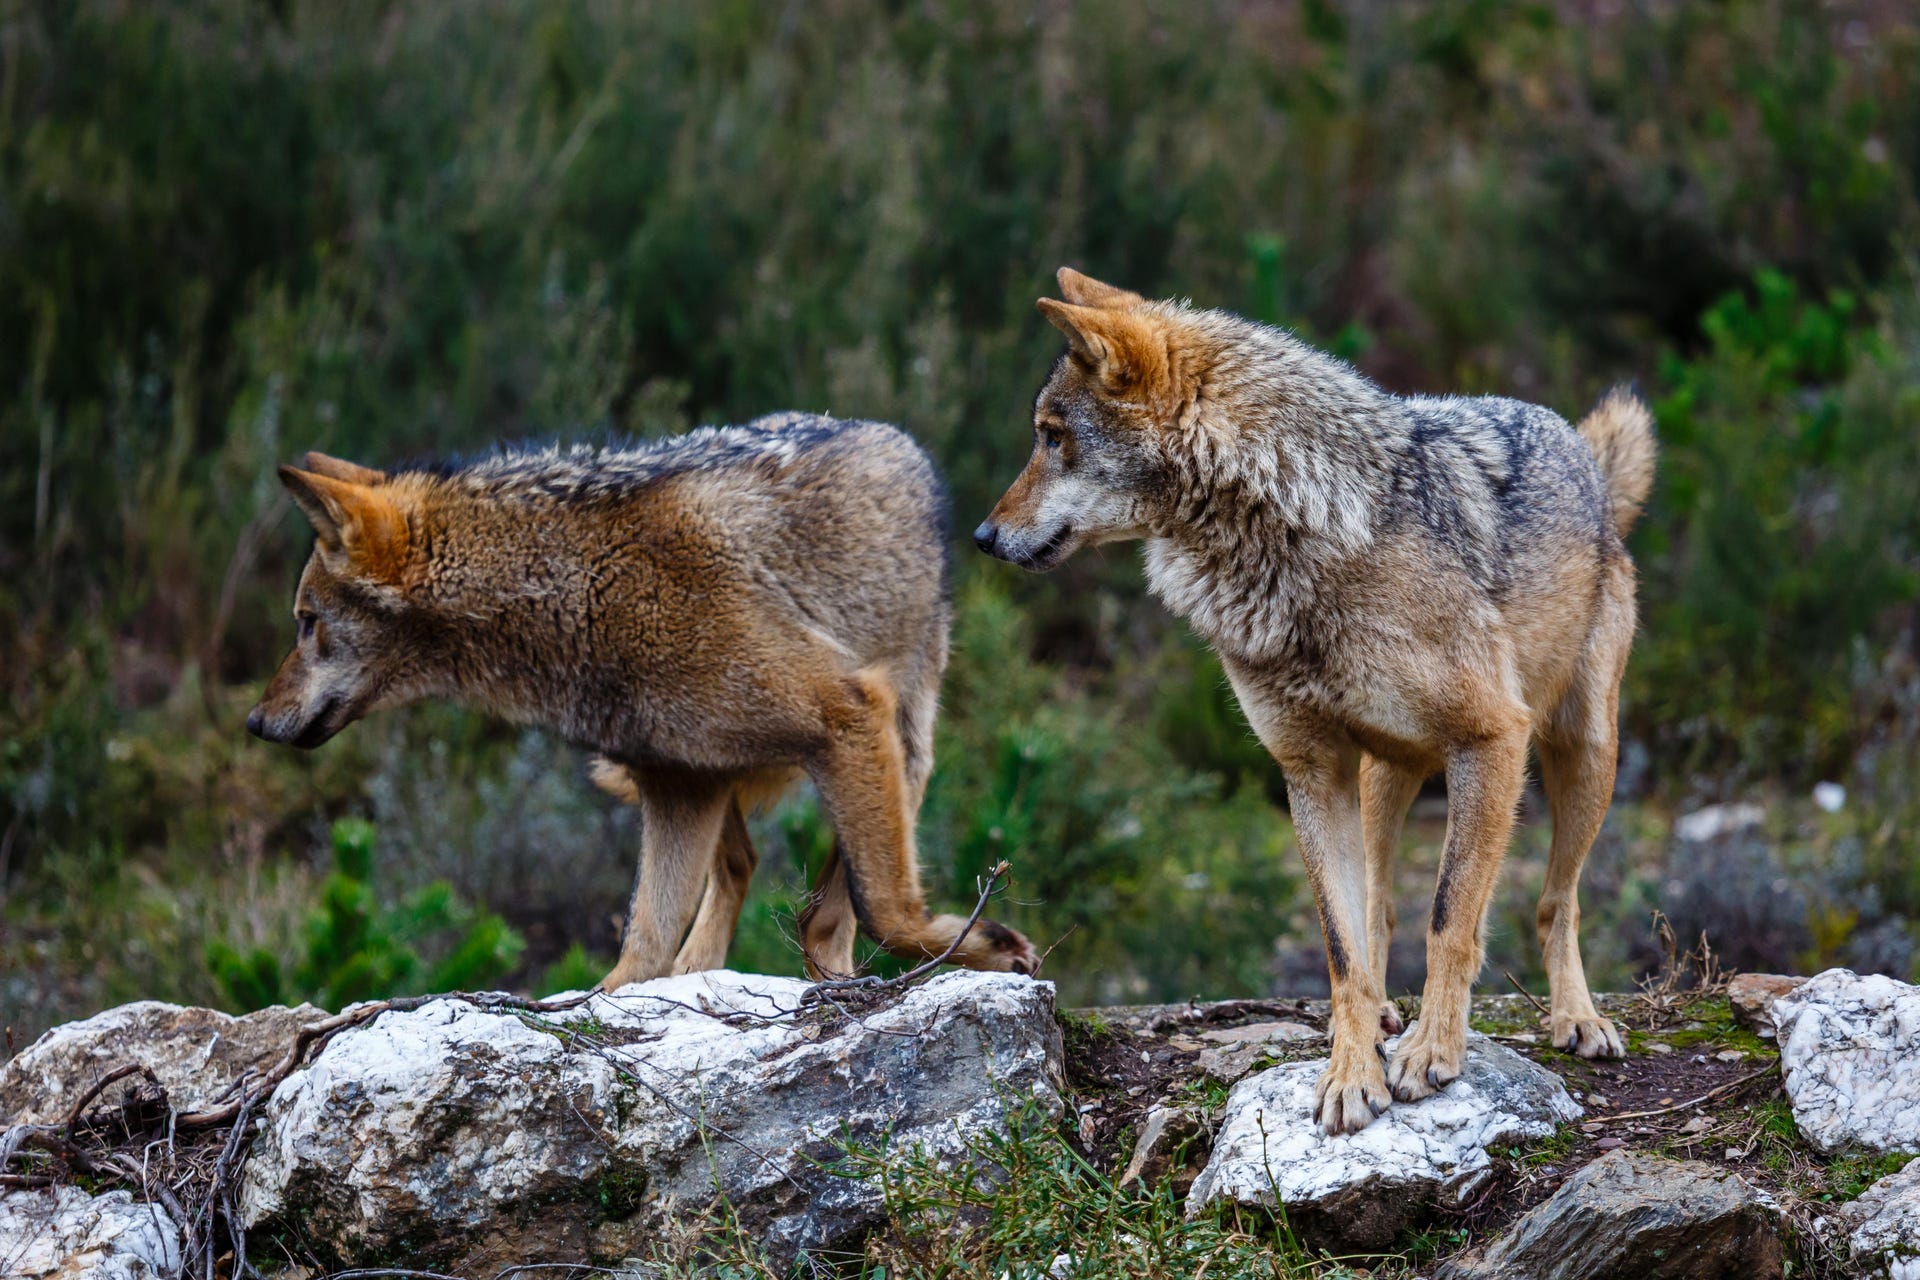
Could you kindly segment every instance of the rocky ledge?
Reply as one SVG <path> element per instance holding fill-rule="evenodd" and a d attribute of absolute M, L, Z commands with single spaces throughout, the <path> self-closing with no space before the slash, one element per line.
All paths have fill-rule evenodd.
<path fill-rule="evenodd" d="M 1349 1137 L 1321 1136 L 1308 1115 L 1325 1048 L 1320 1001 L 1248 1001 L 1056 1013 L 1049 983 L 959 971 L 857 1003 L 814 1000 L 801 981 L 719 972 L 642 984 L 544 1012 L 457 996 L 362 1009 L 310 1055 L 295 1047 L 330 1015 L 306 1007 L 237 1017 L 142 1003 L 51 1031 L 0 1069 L 7 1189 L 0 1192 L 0 1275 L 170 1277 L 205 1241 L 208 1216 L 226 1215 L 228 1244 L 312 1270 L 373 1265 L 486 1277 L 526 1263 L 618 1265 L 685 1224 L 721 1213 L 776 1267 L 847 1252 L 890 1221 L 874 1153 L 889 1152 L 997 1177 L 992 1143 L 1026 1127 L 1061 1126 L 1087 1162 L 1143 1195 L 1183 1195 L 1189 1216 L 1278 1214 L 1309 1247 L 1393 1256 L 1419 1227 L 1452 1243 L 1420 1270 L 1452 1277 L 1885 1275 L 1920 1277 L 1920 1164 L 1901 1172 L 1901 1153 L 1920 1150 L 1920 989 L 1836 969 L 1805 982 L 1752 980 L 1698 997 L 1610 997 L 1602 1005 L 1631 1035 L 1625 1062 L 1591 1064 L 1551 1050 L 1522 997 L 1477 1000 L 1467 1070 L 1456 1084 Z M 84 1190 L 59 1174 L 116 1133 L 171 1134 L 169 1116 L 195 1108 L 205 1132 L 166 1149 L 213 1188 L 198 1202 Z M 142 1186 L 131 1167 L 97 1157 L 83 1186 Z M 74 1110 L 113 1069 L 138 1064 L 79 1116 Z"/>

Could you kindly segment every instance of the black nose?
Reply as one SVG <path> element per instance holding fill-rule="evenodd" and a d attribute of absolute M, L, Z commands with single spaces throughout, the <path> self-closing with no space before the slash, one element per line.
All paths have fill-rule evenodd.
<path fill-rule="evenodd" d="M 246 720 L 246 728 L 249 733 L 257 737 L 263 737 L 264 721 L 264 715 L 262 709 L 256 706 L 249 714 Z"/>
<path fill-rule="evenodd" d="M 992 555 L 997 540 L 998 530 L 991 520 L 984 522 L 975 529 L 973 537 L 977 547 L 986 554 Z"/>

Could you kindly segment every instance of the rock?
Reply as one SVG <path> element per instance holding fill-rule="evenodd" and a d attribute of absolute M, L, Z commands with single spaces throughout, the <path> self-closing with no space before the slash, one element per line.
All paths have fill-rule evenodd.
<path fill-rule="evenodd" d="M 1174 1194 L 1181 1195 L 1189 1189 L 1210 1146 L 1209 1136 L 1201 1114 L 1196 1108 L 1160 1105 L 1150 1109 L 1145 1118 L 1131 1158 L 1118 1182 L 1122 1188 L 1144 1180 L 1149 1186 L 1156 1186 L 1171 1175 Z"/>
<path fill-rule="evenodd" d="M 242 1186 L 242 1213 L 258 1233 L 289 1235 L 333 1264 L 403 1256 L 411 1268 L 489 1274 L 503 1264 L 545 1260 L 610 1262 L 640 1252 L 660 1229 L 724 1195 L 735 1218 L 785 1270 L 797 1256 L 848 1241 L 883 1220 L 880 1188 L 820 1167 L 838 1160 L 841 1134 L 864 1147 L 919 1147 L 942 1159 L 970 1159 L 969 1140 L 1006 1127 L 1011 1113 L 1031 1104 L 1051 1118 L 1062 1114 L 1063 1053 L 1050 984 L 1005 974 L 947 972 L 855 1020 L 818 1012 L 792 1016 L 805 982 L 716 971 L 630 986 L 547 1020 L 484 1011 L 461 1001 L 437 1001 L 341 1034 L 270 1097 Z M 592 1036 L 600 1049 L 555 1033 L 564 1024 Z"/>
<path fill-rule="evenodd" d="M 1785 1087 L 1801 1135 L 1828 1155 L 1852 1145 L 1878 1150 L 1920 1151 L 1920 1073 L 1912 1066 L 1920 1056 L 1920 988 L 1879 975 L 1859 975 L 1838 968 L 1819 974 L 1773 1004 Z"/>
<path fill-rule="evenodd" d="M 0 1193 L 0 1274 L 14 1280 L 151 1280 L 173 1276 L 181 1264 L 178 1226 L 160 1206 L 135 1202 L 127 1191 L 116 1191 L 95 1197 L 74 1186 Z"/>
<path fill-rule="evenodd" d="M 1202 1072 L 1225 1083 L 1233 1083 L 1247 1074 L 1263 1058 L 1274 1056 L 1288 1047 L 1323 1041 L 1323 1033 L 1302 1023 L 1290 1021 L 1272 1021 L 1206 1031 L 1199 1037 L 1210 1046 L 1201 1050 L 1197 1066 Z"/>
<path fill-rule="evenodd" d="M 1766 816 L 1766 809 L 1752 802 L 1710 805 L 1677 818 L 1673 825 L 1673 833 L 1680 840 L 1691 843 L 1706 842 L 1749 829 L 1762 823 Z"/>
<path fill-rule="evenodd" d="M 1779 1209 L 1772 1199 L 1733 1173 L 1694 1161 L 1676 1161 L 1621 1151 L 1598 1158 L 1568 1180 L 1555 1195 L 1520 1218 L 1481 1255 L 1454 1259 L 1439 1269 L 1435 1280 L 1777 1280 L 1784 1273 Z"/>
<path fill-rule="evenodd" d="M 1776 1000 L 1802 986 L 1807 979 L 1792 976 L 1769 974 L 1738 974 L 1732 978 L 1728 986 L 1727 994 L 1736 1022 L 1749 1029 L 1770 1034 L 1774 1031 L 1772 1008 Z"/>
<path fill-rule="evenodd" d="M 0 1069 L 0 1115 L 10 1123 L 49 1123 L 64 1120 L 74 1103 L 109 1070 L 133 1061 L 152 1069 L 176 1109 L 193 1110 L 208 1105 L 249 1068 L 262 1075 L 283 1057 L 299 1029 L 330 1015 L 310 1005 L 289 1008 L 277 1006 L 239 1017 L 207 1009 L 187 1008 L 156 1001 L 143 1001 L 111 1009 L 87 1019 L 50 1029 Z"/>
<path fill-rule="evenodd" d="M 1858 1274 L 1890 1277 L 1894 1280 L 1920 1280 L 1920 1160 L 1879 1180 L 1857 1199 L 1839 1207 L 1833 1216 L 1845 1237 L 1850 1259 Z"/>
<path fill-rule="evenodd" d="M 1187 1197 L 1186 1212 L 1192 1218 L 1218 1199 L 1271 1208 L 1280 1200 L 1292 1226 L 1315 1243 L 1336 1249 L 1381 1250 L 1426 1206 L 1436 1201 L 1454 1207 L 1465 1203 L 1492 1172 L 1487 1146 L 1547 1137 L 1559 1125 L 1583 1114 L 1555 1074 L 1481 1035 L 1472 1034 L 1461 1078 L 1437 1094 L 1413 1104 L 1397 1103 L 1358 1134 L 1327 1138 L 1312 1119 L 1313 1092 L 1325 1060 L 1285 1064 L 1248 1078 L 1233 1088 L 1214 1140 L 1214 1154 Z"/>

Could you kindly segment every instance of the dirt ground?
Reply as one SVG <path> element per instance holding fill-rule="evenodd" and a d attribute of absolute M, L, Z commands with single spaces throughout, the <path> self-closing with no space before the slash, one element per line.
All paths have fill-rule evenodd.
<path fill-rule="evenodd" d="M 1603 996 L 1597 1002 L 1628 1038 L 1629 1054 L 1623 1061 L 1588 1062 L 1547 1045 L 1542 1013 L 1523 995 L 1488 995 L 1475 998 L 1473 1027 L 1556 1072 L 1588 1115 L 1537 1144 L 1495 1153 L 1497 1175 L 1478 1199 L 1460 1211 L 1436 1212 L 1426 1231 L 1443 1255 L 1499 1233 L 1512 1219 L 1551 1195 L 1571 1174 L 1608 1151 L 1622 1148 L 1694 1159 L 1734 1169 L 1778 1198 L 1792 1221 L 1809 1222 L 1829 1200 L 1852 1198 L 1878 1171 L 1867 1162 L 1824 1159 L 1798 1139 L 1781 1088 L 1776 1047 L 1736 1021 L 1724 995 L 1715 993 Z M 1084 1154 L 1103 1171 L 1117 1175 L 1127 1164 L 1144 1115 L 1156 1103 L 1171 1101 L 1217 1114 L 1233 1083 L 1206 1066 L 1220 1067 L 1221 1032 L 1262 1022 L 1288 1021 L 1325 1031 L 1326 1000 L 1294 999 L 1081 1009 L 1064 1014 L 1069 1079 Z M 1252 1060 L 1251 1068 L 1324 1056 L 1324 1041 L 1303 1039 Z M 1401 1001 L 1407 1020 L 1417 1015 L 1417 1000 Z"/>

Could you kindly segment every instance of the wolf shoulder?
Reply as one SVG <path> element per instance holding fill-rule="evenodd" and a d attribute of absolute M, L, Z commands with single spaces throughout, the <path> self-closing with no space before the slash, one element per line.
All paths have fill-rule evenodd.
<path fill-rule="evenodd" d="M 784 412 L 754 419 L 736 430 L 749 436 L 749 443 L 715 465 L 693 469 L 684 477 L 692 489 L 705 492 L 725 526 L 741 536 L 773 539 L 773 544 L 792 554 L 874 556 L 910 555 L 944 557 L 948 500 L 932 460 L 907 431 L 884 422 Z"/>

